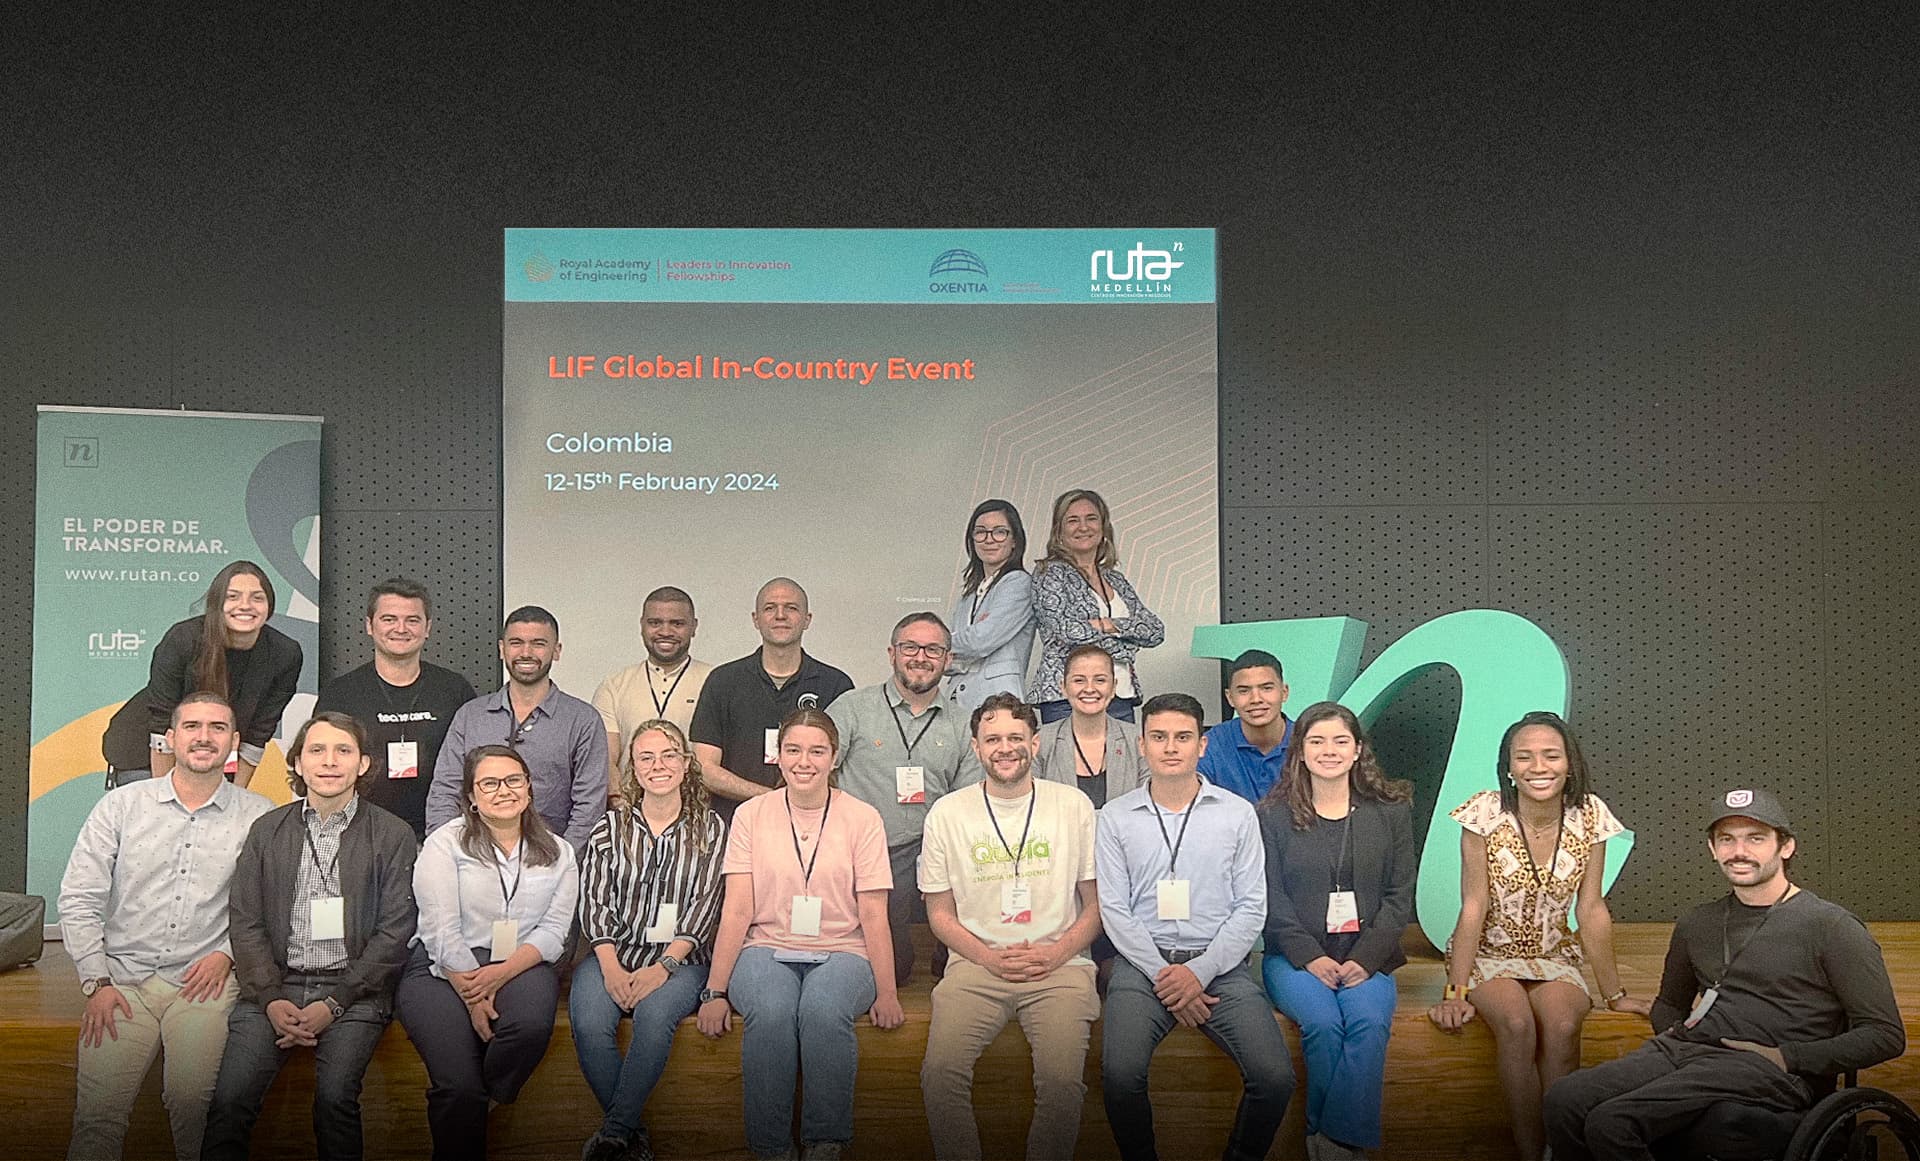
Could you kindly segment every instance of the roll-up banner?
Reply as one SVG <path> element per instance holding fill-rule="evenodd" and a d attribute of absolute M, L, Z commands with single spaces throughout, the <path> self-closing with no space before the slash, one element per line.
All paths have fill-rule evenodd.
<path fill-rule="evenodd" d="M 1218 620 L 1216 285 L 1213 230 L 1120 228 L 1043 230 L 787 230 L 511 229 L 505 233 L 503 403 L 504 591 L 507 607 L 537 603 L 558 614 L 565 651 L 555 678 L 583 698 L 609 673 L 645 657 L 636 627 L 644 595 L 674 584 L 694 595 L 700 625 L 693 655 L 716 664 L 748 653 L 760 643 L 748 619 L 758 586 L 777 575 L 799 580 L 811 597 L 805 649 L 868 685 L 886 677 L 889 632 L 903 614 L 927 608 L 947 617 L 959 593 L 967 518 L 979 500 L 1010 499 L 1025 517 L 1029 562 L 1044 554 L 1053 498 L 1071 488 L 1094 488 L 1109 502 L 1123 572 L 1166 625 L 1165 644 L 1140 655 L 1142 693 L 1180 690 L 1218 697 L 1218 663 L 1189 656 L 1193 627 Z"/>
<path fill-rule="evenodd" d="M 202 612 L 202 599 L 217 572 L 236 559 L 251 559 L 270 577 L 277 599 L 271 625 L 301 644 L 304 656 L 298 688 L 251 786 L 279 803 L 289 800 L 283 746 L 311 710 L 317 681 L 319 570 L 319 493 L 322 421 L 316 417 L 41 406 L 38 416 L 28 861 L 28 892 L 48 896 L 50 924 L 59 883 L 81 823 L 104 791 L 102 736 L 115 710 L 147 684 L 153 647 L 172 624 Z"/>

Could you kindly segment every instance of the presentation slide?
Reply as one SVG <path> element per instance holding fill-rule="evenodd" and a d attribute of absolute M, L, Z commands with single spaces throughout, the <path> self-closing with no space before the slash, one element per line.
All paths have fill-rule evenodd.
<path fill-rule="evenodd" d="M 885 678 L 888 632 L 901 615 L 930 608 L 946 618 L 959 592 L 968 515 L 978 501 L 999 496 L 1016 504 L 1028 529 L 1028 563 L 1044 555 L 1053 498 L 1070 487 L 1094 488 L 1110 502 L 1122 570 L 1167 625 L 1166 643 L 1140 657 L 1144 692 L 1191 691 L 1212 706 L 1218 665 L 1188 657 L 1193 627 L 1218 618 L 1217 384 L 1214 232 L 1201 229 L 951 230 L 629 230 L 517 229 L 506 231 L 503 404 L 504 593 L 507 607 L 539 603 L 560 618 L 564 654 L 553 672 L 564 689 L 586 698 L 608 673 L 644 658 L 637 627 L 643 595 L 659 585 L 679 585 L 695 597 L 700 625 L 693 655 L 717 665 L 759 645 L 749 617 L 757 588 L 772 576 L 792 576 L 811 596 L 806 649 L 866 685 Z"/>

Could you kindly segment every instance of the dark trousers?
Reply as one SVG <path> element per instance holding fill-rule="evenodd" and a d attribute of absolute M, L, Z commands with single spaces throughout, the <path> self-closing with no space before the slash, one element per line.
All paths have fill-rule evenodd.
<path fill-rule="evenodd" d="M 1295 1085 L 1289 1051 L 1264 991 L 1244 963 L 1218 975 L 1204 990 L 1219 1000 L 1201 1031 L 1232 1058 L 1243 1076 L 1243 1093 L 1224 1155 L 1229 1161 L 1267 1157 Z M 1149 1066 L 1156 1048 L 1178 1021 L 1155 995 L 1152 982 L 1125 957 L 1118 957 L 1108 986 L 1102 1026 L 1102 1075 L 1105 1112 L 1124 1161 L 1150 1161 L 1157 1157 L 1148 1087 Z"/>
<path fill-rule="evenodd" d="M 546 1052 L 555 1025 L 559 980 L 552 964 L 541 963 L 505 984 L 496 995 L 492 1039 L 484 1042 L 473 1029 L 466 1006 L 449 982 L 431 974 L 429 956 L 417 945 L 396 993 L 396 1013 L 429 1072 L 428 1115 L 436 1161 L 466 1161 L 486 1155 L 488 1101 L 512 1102 Z M 488 962 L 490 949 L 478 948 L 473 952 L 480 963 Z"/>
<path fill-rule="evenodd" d="M 267 1093 L 293 1048 L 277 1048 L 278 1035 L 261 1005 L 241 1000 L 230 1010 L 228 1036 L 209 1111 L 202 1156 L 208 1161 L 242 1161 L 249 1156 L 252 1133 Z M 360 1096 L 365 1070 L 386 1028 L 388 1017 L 372 999 L 355 1002 L 321 1033 L 314 1048 L 315 1078 L 312 1118 L 318 1158 L 355 1160 L 363 1155 Z M 302 1007 L 331 993 L 339 975 L 294 973 L 287 978 L 293 1002 Z"/>
<path fill-rule="evenodd" d="M 893 950 L 896 986 L 903 985 L 910 978 L 914 964 L 914 954 L 910 926 L 916 915 L 923 918 L 925 914 L 917 884 L 917 863 L 922 843 L 917 840 L 898 847 L 889 847 L 889 857 L 894 886 L 888 896 L 888 919 Z M 947 960 L 947 947 L 937 942 L 931 956 L 933 970 L 937 974 L 943 971 Z"/>
<path fill-rule="evenodd" d="M 1572 1073 L 1554 1084 L 1545 1097 L 1544 1116 L 1550 1144 L 1557 1161 L 1652 1159 L 1651 1144 L 1683 1130 L 1711 1105 L 1728 1100 L 1784 1111 L 1809 1108 L 1813 1097 L 1808 1083 L 1751 1051 L 1685 1042 L 1662 1035 L 1622 1058 Z"/>

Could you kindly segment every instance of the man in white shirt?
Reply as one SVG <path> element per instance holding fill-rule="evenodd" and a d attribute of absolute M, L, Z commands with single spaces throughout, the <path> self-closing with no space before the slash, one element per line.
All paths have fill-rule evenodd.
<path fill-rule="evenodd" d="M 164 1048 L 163 1094 L 178 1159 L 197 1161 L 236 994 L 228 932 L 229 890 L 240 850 L 253 822 L 273 808 L 269 799 L 226 782 L 223 767 L 236 738 L 233 711 L 223 695 L 197 691 L 176 705 L 166 737 L 177 759 L 170 775 L 123 785 L 100 799 L 83 826 L 69 860 L 58 900 L 64 945 L 77 968 L 87 1000 L 81 1023 L 74 1123 L 68 1157 L 93 1161 L 120 1155 L 131 1109 L 155 1054 Z"/>
<path fill-rule="evenodd" d="M 934 934 L 957 955 L 932 993 L 932 1015 L 921 1079 L 934 1150 L 941 1161 L 982 1156 L 972 1105 L 972 1074 L 977 1058 L 1011 1019 L 1018 1019 L 1031 1047 L 1036 1105 L 1025 1152 L 1030 1161 L 1073 1158 L 1085 1093 L 1084 1064 L 1092 1022 L 1100 1015 L 1094 967 L 1085 950 L 1101 929 L 1095 865 L 1095 819 L 1091 801 L 1076 788 L 1031 777 L 1038 723 L 1034 710 L 1009 693 L 988 697 L 971 715 L 972 747 L 987 775 L 979 790 L 966 786 L 940 798 L 927 813 L 918 878 Z"/>

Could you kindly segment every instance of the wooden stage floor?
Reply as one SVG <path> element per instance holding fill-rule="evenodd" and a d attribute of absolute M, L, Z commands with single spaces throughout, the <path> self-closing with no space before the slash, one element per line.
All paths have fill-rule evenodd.
<path fill-rule="evenodd" d="M 1411 938 L 1412 961 L 1396 975 L 1400 990 L 1386 1085 L 1386 1158 L 1500 1158 L 1512 1155 L 1492 1069 L 1491 1037 L 1477 1022 L 1461 1035 L 1442 1034 L 1425 1019 L 1424 1009 L 1439 998 L 1445 971 L 1431 948 Z M 0 974 L 0 1090 L 7 1120 L 0 1153 L 20 1159 L 64 1157 L 73 1100 L 77 1024 L 82 1003 L 71 963 L 56 941 L 37 966 Z M 647 1117 L 661 1158 L 743 1158 L 738 1031 L 715 1043 L 701 1036 L 685 1023 Z M 931 1157 L 917 1079 L 927 1029 L 929 985 L 922 972 L 905 992 L 908 1026 L 889 1033 L 862 1026 L 856 1138 L 847 1155 L 859 1159 Z M 1231 1121 L 1239 1082 L 1230 1062 L 1196 1031 L 1176 1030 L 1157 1055 L 1153 1076 L 1157 1134 L 1163 1157 L 1218 1157 Z M 549 1054 L 518 1102 L 492 1113 L 490 1155 L 500 1158 L 574 1158 L 599 1117 L 573 1054 L 563 1001 Z M 425 1073 L 403 1031 L 395 1023 L 369 1069 L 362 1099 L 369 1158 L 425 1157 L 430 1146 L 424 1115 Z M 1014 1026 L 990 1048 L 976 1072 L 976 1103 L 987 1157 L 1020 1157 L 1032 1098 L 1026 1046 Z M 1861 1079 L 1920 1106 L 1920 923 L 1869 925 L 1885 950 L 1914 1049 L 1898 1061 L 1867 1071 Z M 255 1139 L 257 1157 L 311 1157 L 311 1063 L 296 1054 L 271 1095 Z M 1619 925 L 1616 935 L 1624 982 L 1637 995 L 1654 991 L 1670 930 L 1669 925 Z M 1583 1058 L 1590 1065 L 1630 1052 L 1649 1032 L 1644 1020 L 1600 1011 L 1586 1022 Z M 171 1156 L 156 1068 L 136 1109 L 125 1155 L 131 1158 Z M 1118 1155 L 1100 1107 L 1098 1026 L 1089 1056 L 1079 1156 L 1102 1159 Z M 1273 1156 L 1303 1157 L 1301 1100 L 1296 1096 Z M 1298 1040 L 1287 1027 L 1299 1075 Z"/>

